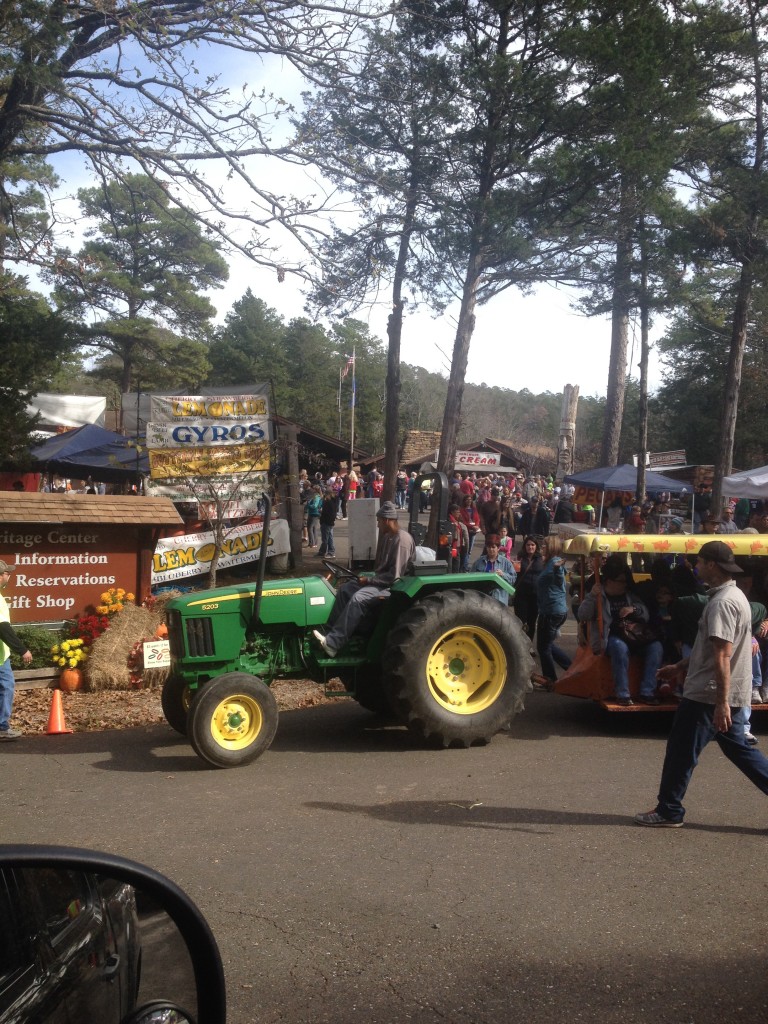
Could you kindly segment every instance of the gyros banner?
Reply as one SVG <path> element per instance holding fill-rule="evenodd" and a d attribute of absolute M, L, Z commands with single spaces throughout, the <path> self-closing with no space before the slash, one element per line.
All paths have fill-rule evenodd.
<path fill-rule="evenodd" d="M 248 443 L 269 441 L 271 437 L 271 422 L 265 419 L 239 422 L 226 422 L 196 419 L 192 421 L 151 423 L 147 425 L 147 445 L 148 449 L 163 448 L 185 448 L 208 445 L 220 447 Z"/>
<path fill-rule="evenodd" d="M 165 538 L 158 541 L 153 555 L 151 579 L 153 587 L 167 582 L 208 572 L 215 552 L 213 532 L 201 532 L 178 537 Z M 255 560 L 260 556 L 263 523 L 252 523 L 236 527 L 227 531 L 218 565 L 219 569 Z M 290 539 L 288 523 L 284 520 L 274 520 L 270 525 L 268 556 L 288 553 L 290 549 Z"/>

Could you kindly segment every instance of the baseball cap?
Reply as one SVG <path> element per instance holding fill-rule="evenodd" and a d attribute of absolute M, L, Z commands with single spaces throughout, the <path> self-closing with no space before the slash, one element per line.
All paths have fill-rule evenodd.
<path fill-rule="evenodd" d="M 0 560 L 0 573 L 11 572 L 15 571 L 16 565 L 8 563 L 1 559 Z"/>
<path fill-rule="evenodd" d="M 722 570 L 730 574 L 739 574 L 744 572 L 734 559 L 732 551 L 727 544 L 721 541 L 711 541 L 702 545 L 698 553 L 699 557 L 715 563 Z"/>
<path fill-rule="evenodd" d="M 387 501 L 382 502 L 376 513 L 377 517 L 391 519 L 397 519 L 397 508 L 392 501 L 387 500 Z"/>

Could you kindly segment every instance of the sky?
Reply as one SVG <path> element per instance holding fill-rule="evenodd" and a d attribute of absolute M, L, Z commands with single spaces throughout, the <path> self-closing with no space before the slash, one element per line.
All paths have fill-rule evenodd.
<path fill-rule="evenodd" d="M 542 286 L 535 293 L 525 296 L 511 289 L 479 308 L 468 361 L 466 382 L 521 391 L 561 393 L 566 384 L 578 385 L 581 396 L 604 396 L 607 387 L 611 326 L 609 318 L 586 318 L 571 309 L 577 293 L 564 287 Z M 401 350 L 401 361 L 448 375 L 455 336 L 457 307 L 436 318 L 427 311 L 415 311 L 405 317 Z M 304 315 L 304 299 L 298 286 L 288 280 L 278 285 L 275 274 L 239 260 L 232 261 L 228 285 L 210 296 L 216 308 L 225 313 L 247 288 L 287 319 Z M 383 304 L 354 313 L 354 318 L 369 324 L 372 333 L 386 342 L 387 306 Z M 639 377 L 639 325 L 631 326 L 627 363 L 632 376 Z M 655 390 L 661 382 L 659 358 L 652 348 L 649 360 L 649 391 Z"/>
<path fill-rule="evenodd" d="M 585 317 L 574 310 L 578 292 L 563 286 L 543 285 L 527 296 L 511 288 L 477 309 L 475 329 L 471 344 L 466 378 L 467 382 L 521 391 L 561 393 L 566 384 L 577 385 L 582 396 L 604 396 L 607 388 L 611 326 L 609 317 Z M 208 293 L 220 323 L 248 288 L 287 321 L 307 315 L 301 281 L 290 274 L 279 284 L 275 271 L 258 266 L 237 252 L 228 255 L 230 276 L 224 287 Z M 401 361 L 448 375 L 455 337 L 457 305 L 436 318 L 427 309 L 414 310 L 405 316 L 401 349 Z M 95 184 L 81 158 L 71 156 L 67 161 L 56 164 L 67 186 L 56 207 L 60 218 L 74 217 L 78 206 L 71 197 L 78 188 Z M 389 309 L 385 298 L 354 313 L 353 317 L 369 325 L 372 333 L 386 343 L 386 323 Z M 631 323 L 627 365 L 632 376 L 639 377 L 639 324 Z M 659 359 L 652 347 L 649 362 L 649 391 L 655 390 L 661 382 Z M 70 236 L 61 241 L 76 249 L 80 243 L 81 230 L 73 223 Z M 651 337 L 658 336 L 664 325 L 660 323 Z"/>
<path fill-rule="evenodd" d="M 511 288 L 477 310 L 466 378 L 467 382 L 521 391 L 561 393 L 566 384 L 577 385 L 583 396 L 602 396 L 606 392 L 610 346 L 610 319 L 601 317 L 587 318 L 573 310 L 577 292 L 561 286 L 543 285 L 527 296 Z M 256 265 L 239 253 L 229 254 L 230 277 L 225 287 L 209 293 L 220 323 L 247 288 L 287 320 L 306 315 L 301 285 L 290 273 L 280 284 L 274 271 Z M 406 314 L 400 355 L 404 362 L 448 375 L 455 336 L 457 306 L 436 317 L 423 308 Z M 225 78 L 234 89 L 246 81 L 255 89 L 261 80 L 298 106 L 303 83 L 296 72 L 271 58 L 254 66 L 254 59 L 232 54 Z M 318 191 L 318 182 L 300 169 L 262 161 L 258 169 L 259 181 L 267 187 L 300 195 Z M 78 207 L 73 197 L 77 188 L 94 184 L 83 158 L 73 154 L 56 162 L 56 168 L 66 184 L 58 203 L 59 216 L 75 215 Z M 373 334 L 386 342 L 387 298 L 354 314 L 355 318 L 368 324 Z M 639 327 L 631 324 L 628 363 L 630 375 L 639 377 Z M 659 360 L 653 348 L 649 359 L 649 390 L 654 391 L 661 382 Z M 227 184 L 227 202 L 240 209 L 248 203 L 247 194 L 238 192 L 236 184 Z M 61 240 L 75 249 L 80 245 L 81 229 L 74 225 L 70 237 Z M 651 335 L 652 340 L 663 328 L 662 322 Z"/>

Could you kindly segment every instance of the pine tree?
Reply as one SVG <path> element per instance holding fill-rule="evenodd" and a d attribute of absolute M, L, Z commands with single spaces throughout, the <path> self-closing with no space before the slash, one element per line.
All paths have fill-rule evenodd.
<path fill-rule="evenodd" d="M 215 309 L 201 291 L 221 286 L 229 272 L 216 243 L 207 240 L 192 217 L 172 208 L 163 188 L 144 175 L 129 175 L 124 183 L 117 182 L 79 191 L 78 196 L 84 215 L 96 222 L 79 253 L 60 252 L 55 267 L 47 276 L 55 283 L 55 297 L 59 307 L 69 317 L 84 323 L 84 343 L 109 367 L 116 360 L 119 386 L 124 394 L 140 383 L 146 388 L 167 385 L 169 369 L 176 385 L 193 385 L 205 379 L 208 372 L 205 341 Z"/>

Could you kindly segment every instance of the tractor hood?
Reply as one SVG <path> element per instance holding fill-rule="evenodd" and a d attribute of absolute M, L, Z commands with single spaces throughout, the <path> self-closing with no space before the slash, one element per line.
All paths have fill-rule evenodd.
<path fill-rule="evenodd" d="M 321 625 L 326 622 L 335 598 L 335 590 L 326 579 L 320 576 L 264 581 L 260 611 L 260 622 L 265 625 L 277 624 L 298 626 Z M 189 616 L 230 616 L 236 612 L 245 624 L 250 623 L 256 590 L 255 584 L 251 583 L 197 592 L 172 599 L 168 604 L 168 611 L 181 613 L 185 618 Z"/>

